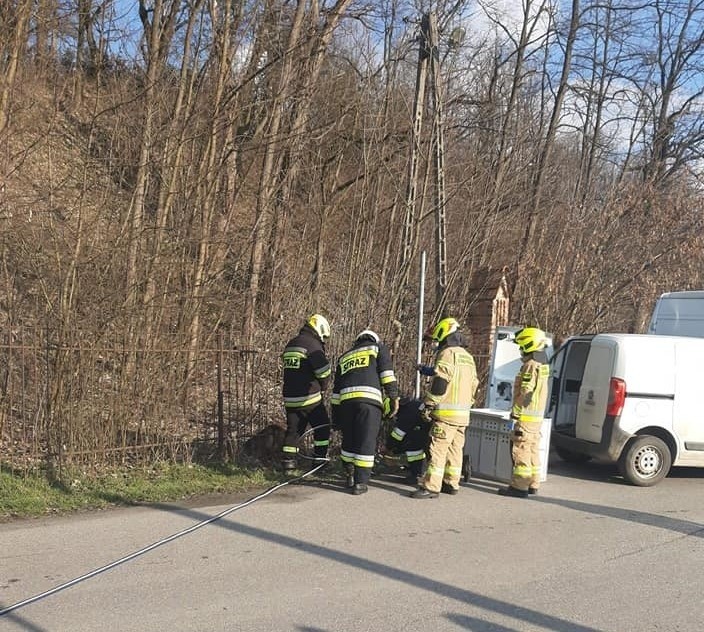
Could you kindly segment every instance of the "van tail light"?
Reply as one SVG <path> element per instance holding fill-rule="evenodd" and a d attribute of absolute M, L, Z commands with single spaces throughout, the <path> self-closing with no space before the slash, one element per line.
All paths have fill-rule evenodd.
<path fill-rule="evenodd" d="M 609 396 L 607 405 L 606 414 L 615 417 L 621 414 L 624 406 L 626 393 L 626 382 L 617 378 L 611 378 L 609 388 Z"/>

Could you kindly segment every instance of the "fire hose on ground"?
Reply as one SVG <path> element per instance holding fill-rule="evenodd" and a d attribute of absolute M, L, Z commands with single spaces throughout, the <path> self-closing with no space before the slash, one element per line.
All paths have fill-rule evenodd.
<path fill-rule="evenodd" d="M 300 453 L 299 457 L 314 462 L 314 467 L 303 474 L 277 484 L 246 501 L 230 507 L 211 517 L 198 522 L 191 526 L 164 538 L 109 563 L 45 591 L 15 603 L 0 610 L 0 617 L 31 604 L 97 576 L 127 562 L 131 561 L 157 548 L 215 522 L 238 510 L 242 509 L 288 485 L 303 480 L 323 468 L 331 460 L 328 458 L 322 459 Z M 301 435 L 301 440 L 314 430 L 310 429 Z"/>

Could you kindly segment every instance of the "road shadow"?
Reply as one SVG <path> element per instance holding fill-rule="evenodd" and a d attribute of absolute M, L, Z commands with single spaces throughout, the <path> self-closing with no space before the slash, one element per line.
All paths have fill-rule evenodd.
<path fill-rule="evenodd" d="M 14 623 L 24 632 L 50 632 L 50 628 L 41 627 L 34 624 L 14 611 L 4 615 L 6 618 L 5 621 Z M 0 602 L 0 612 L 8 605 Z M 0 618 L 0 622 L 4 619 Z M 1 618 L 3 615 L 0 615 Z"/>
<path fill-rule="evenodd" d="M 456 613 L 446 615 L 446 618 L 462 629 L 469 630 L 473 632 L 520 632 L 520 628 L 507 627 L 503 625 L 489 622 L 473 617 Z"/>
<path fill-rule="evenodd" d="M 151 508 L 167 512 L 177 512 L 190 517 L 197 522 L 192 527 L 154 543 L 138 552 L 145 553 L 170 542 L 205 525 L 213 526 L 283 547 L 347 566 L 438 595 L 445 599 L 451 600 L 520 621 L 522 630 L 526 624 L 557 632 L 603 632 L 595 628 L 512 603 L 491 597 L 400 568 L 265 529 L 241 524 L 223 518 L 238 509 L 248 505 L 261 498 L 255 497 L 240 505 L 236 505 L 216 516 L 209 515 L 191 508 L 175 507 L 169 504 L 150 504 Z M 704 538 L 704 525 L 692 521 L 639 511 L 540 495 L 532 498 L 531 502 L 550 504 L 594 515 L 598 515 L 672 531 L 683 535 Z M 476 632 L 513 632 L 511 628 L 459 614 L 448 615 L 452 621 Z M 499 481 L 472 480 L 462 486 L 494 494 Z M 374 485 L 401 494 L 407 491 L 397 487 L 398 483 L 384 482 L 376 478 Z M 46 632 L 11 613 L 7 619 L 21 622 L 28 631 Z M 312 481 L 320 486 L 320 481 Z"/>
<path fill-rule="evenodd" d="M 369 493 L 376 489 L 390 492 L 402 496 L 408 496 L 418 487 L 405 482 L 405 476 L 398 474 L 392 474 L 384 473 L 382 474 L 373 474 L 369 484 Z M 346 481 L 343 475 L 334 474 L 328 477 L 323 476 L 319 477 L 313 477 L 292 483 L 297 486 L 316 487 L 337 492 L 341 492 L 350 495 L 350 489 L 346 487 Z"/>
<path fill-rule="evenodd" d="M 564 461 L 557 456 L 549 458 L 548 470 L 549 474 L 554 474 L 582 480 L 587 480 L 598 483 L 602 483 L 630 485 L 620 474 L 615 464 L 603 463 L 595 461 L 590 461 L 583 463 L 571 463 Z"/>
<path fill-rule="evenodd" d="M 628 481 L 621 476 L 616 465 L 611 463 L 605 463 L 593 460 L 582 463 L 572 463 L 564 461 L 557 455 L 551 455 L 549 462 L 549 473 L 582 480 L 587 480 L 599 483 L 605 483 L 632 486 Z M 689 479 L 700 480 L 704 479 L 704 468 L 676 466 L 671 469 L 667 478 L 674 479 Z"/>
<path fill-rule="evenodd" d="M 211 525 L 254 538 L 266 543 L 280 546 L 355 568 L 362 571 L 439 595 L 444 599 L 451 600 L 515 619 L 523 624 L 528 624 L 556 632 L 604 632 L 596 628 L 567 620 L 561 617 L 551 615 L 526 607 L 491 597 L 400 568 L 395 567 L 373 560 L 257 527 L 236 523 L 231 520 L 219 520 Z M 186 514 L 197 520 L 209 520 L 213 517 L 192 510 L 185 510 Z M 510 628 L 494 627 L 492 630 L 509 632 Z M 465 622 L 473 621 L 472 617 L 465 617 Z M 168 511 L 173 511 L 173 507 L 163 507 Z"/>
<path fill-rule="evenodd" d="M 460 489 L 464 488 L 479 492 L 493 495 L 497 494 L 498 490 L 499 489 L 506 486 L 506 482 L 499 481 L 494 479 L 484 478 L 478 477 L 471 477 L 468 482 L 462 482 L 460 485 Z"/>
<path fill-rule="evenodd" d="M 472 632 L 520 632 L 520 628 L 506 627 L 506 626 L 485 621 L 477 618 L 455 613 L 445 614 L 445 618 L 453 623 L 461 629 L 468 630 Z M 295 628 L 300 632 L 333 632 L 320 628 L 302 625 Z"/>
<path fill-rule="evenodd" d="M 625 521 L 667 530 L 689 536 L 704 538 L 704 524 L 682 519 L 630 509 L 625 509 L 566 499 L 540 495 L 531 498 L 531 502 L 537 502 L 559 506 L 593 515 L 599 515 Z"/>
<path fill-rule="evenodd" d="M 704 480 L 704 468 L 676 466 L 671 469 L 667 478 L 678 479 L 685 479 Z"/>
<path fill-rule="evenodd" d="M 475 607 L 555 632 L 604 632 L 595 628 L 525 607 L 497 599 L 400 568 L 395 567 L 370 559 L 264 529 L 241 524 L 223 519 L 227 512 L 213 516 L 191 509 L 176 509 L 171 505 L 152 504 L 152 508 L 171 513 L 177 511 L 194 519 L 197 523 L 189 528 L 154 543 L 112 564 L 116 565 L 171 542 L 178 537 L 191 533 L 200 526 L 212 526 L 257 539 L 262 542 L 272 544 L 341 564 L 439 595 L 444 599 Z M 92 572 L 91 576 L 112 568 L 109 564 Z M 16 614 L 8 613 L 8 620 L 23 622 Z M 39 628 L 34 628 L 28 623 L 22 629 L 46 632 Z M 75 584 L 68 582 L 55 590 L 67 588 Z M 21 606 L 14 603 L 13 610 Z M 35 602 L 40 594 L 32 598 Z M 498 632 L 503 628 L 492 628 Z M 466 616 L 466 621 L 474 620 Z M 509 632 L 506 627 L 502 632 Z"/>

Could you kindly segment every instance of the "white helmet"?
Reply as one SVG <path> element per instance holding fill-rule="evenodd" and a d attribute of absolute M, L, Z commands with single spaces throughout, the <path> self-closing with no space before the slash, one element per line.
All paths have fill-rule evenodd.
<path fill-rule="evenodd" d="M 325 342 L 330 336 L 331 332 L 328 320 L 323 316 L 319 314 L 313 314 L 308 318 L 307 323 L 312 329 L 314 329 L 321 341 Z"/>
<path fill-rule="evenodd" d="M 365 329 L 356 336 L 355 342 L 359 342 L 362 338 L 368 338 L 373 339 L 376 345 L 380 343 L 380 339 L 378 335 L 373 331 L 369 329 Z"/>

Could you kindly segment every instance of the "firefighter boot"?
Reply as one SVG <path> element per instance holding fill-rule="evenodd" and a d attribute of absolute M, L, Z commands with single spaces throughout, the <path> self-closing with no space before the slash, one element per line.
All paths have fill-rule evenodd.
<path fill-rule="evenodd" d="M 345 464 L 346 486 L 348 488 L 352 488 L 355 486 L 354 469 L 354 465 L 350 463 L 351 464 Z"/>
<path fill-rule="evenodd" d="M 414 486 L 418 486 L 419 482 L 423 477 L 425 473 L 425 460 L 420 461 L 416 461 L 409 463 L 409 472 L 406 478 L 406 482 Z"/>
<path fill-rule="evenodd" d="M 457 488 L 452 487 L 449 483 L 443 482 L 441 488 L 441 492 L 447 494 L 451 495 L 455 495 L 459 493 L 459 489 Z"/>
<path fill-rule="evenodd" d="M 295 458 L 286 457 L 281 460 L 281 465 L 282 471 L 286 474 L 290 474 L 295 470 L 297 466 L 297 462 Z"/>
<path fill-rule="evenodd" d="M 504 496 L 514 497 L 521 498 L 527 498 L 530 493 L 526 490 L 520 490 L 511 486 L 507 486 L 509 487 L 502 488 L 498 490 L 498 494 Z"/>
<path fill-rule="evenodd" d="M 317 464 L 329 461 L 327 454 L 327 446 L 316 446 L 314 449 L 313 462 Z"/>
<path fill-rule="evenodd" d="M 420 487 L 410 494 L 410 497 L 416 499 L 423 499 L 436 498 L 439 496 L 438 492 L 433 492 L 428 490 L 423 487 Z"/>

